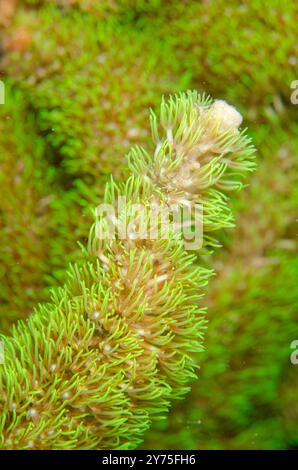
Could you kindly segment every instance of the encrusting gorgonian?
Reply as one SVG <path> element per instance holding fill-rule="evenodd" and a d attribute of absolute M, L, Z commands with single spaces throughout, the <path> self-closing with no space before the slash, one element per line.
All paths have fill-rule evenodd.
<path fill-rule="evenodd" d="M 169 230 L 168 238 L 137 236 L 146 224 L 152 203 L 166 209 L 174 203 L 179 207 L 200 204 L 203 208 L 203 249 L 217 245 L 212 232 L 232 226 L 232 215 L 227 203 L 226 191 L 240 189 L 242 176 L 253 168 L 254 150 L 244 132 L 238 130 L 243 118 L 234 108 L 223 101 L 213 101 L 194 92 L 188 92 L 162 101 L 159 120 L 151 113 L 151 129 L 155 147 L 150 154 L 138 146 L 128 156 L 131 175 L 127 182 L 117 186 L 113 181 L 107 184 L 104 203 L 116 207 L 119 196 L 126 198 L 126 207 L 116 215 L 115 226 L 126 217 L 130 222 L 127 236 L 105 237 L 107 233 L 107 219 L 97 211 L 95 223 L 91 230 L 84 260 L 70 268 L 68 281 L 64 287 L 53 290 L 51 303 L 40 305 L 27 321 L 14 325 L 11 338 L 2 336 L 6 359 L 0 369 L 1 405 L 1 447 L 7 449 L 128 449 L 136 447 L 153 419 L 165 413 L 174 399 L 183 397 L 189 389 L 190 381 L 196 377 L 197 361 L 196 353 L 202 350 L 202 338 L 206 327 L 205 310 L 199 304 L 211 271 L 200 265 L 199 253 L 186 251 L 182 231 Z M 145 213 L 133 220 L 131 209 L 134 204 L 142 204 L 146 209 Z M 159 236 L 163 225 L 157 223 Z"/>

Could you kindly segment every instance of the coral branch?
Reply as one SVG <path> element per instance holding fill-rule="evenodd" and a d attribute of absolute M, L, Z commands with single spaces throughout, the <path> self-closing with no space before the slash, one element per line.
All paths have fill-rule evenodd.
<path fill-rule="evenodd" d="M 212 231 L 232 226 L 232 217 L 224 191 L 240 189 L 241 177 L 253 168 L 253 150 L 248 139 L 238 128 L 242 120 L 238 112 L 226 103 L 199 96 L 195 91 L 162 101 L 159 124 L 155 115 L 151 113 L 151 127 L 155 148 L 150 155 L 142 148 L 134 148 L 129 155 L 129 166 L 132 176 L 118 188 L 113 181 L 106 186 L 105 203 L 115 207 L 119 196 L 127 198 L 125 209 L 119 209 L 115 220 L 116 236 L 109 237 L 107 219 L 99 212 L 91 230 L 85 260 L 69 269 L 69 279 L 64 288 L 53 290 L 52 303 L 39 306 L 26 323 L 21 322 L 15 327 L 11 338 L 2 337 L 5 349 L 5 363 L 1 368 L 1 447 L 10 449 L 113 448 L 135 448 L 153 419 L 166 412 L 172 400 L 184 396 L 196 374 L 195 353 L 202 350 L 202 339 L 206 323 L 205 310 L 200 307 L 199 302 L 211 271 L 199 265 L 197 255 L 186 251 L 182 232 L 171 229 L 166 239 L 162 237 L 163 223 L 157 222 L 157 238 L 137 237 L 152 214 L 152 203 L 166 209 L 174 204 L 180 207 L 202 204 L 204 220 L 203 231 L 204 247 L 216 245 Z M 124 217 L 130 222 L 127 236 L 121 239 L 118 229 Z M 142 204 L 146 210 L 134 217 L 133 204 Z M 190 219 L 191 227 L 196 220 Z"/>

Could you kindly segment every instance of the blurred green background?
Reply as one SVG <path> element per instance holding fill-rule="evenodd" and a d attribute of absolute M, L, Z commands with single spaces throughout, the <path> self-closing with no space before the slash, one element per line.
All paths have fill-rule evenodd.
<path fill-rule="evenodd" d="M 222 249 L 205 262 L 212 265 L 218 274 L 211 281 L 203 302 L 209 309 L 209 326 L 205 341 L 206 350 L 197 358 L 200 365 L 199 377 L 186 400 L 175 405 L 166 419 L 148 431 L 143 447 L 155 449 L 282 449 L 298 447 L 298 367 L 290 363 L 291 343 L 298 338 L 298 246 L 297 242 L 298 170 L 297 146 L 298 142 L 297 105 L 294 98 L 294 81 L 298 79 L 297 1 L 242 1 L 80 0 L 43 1 L 0 0 L 0 77 L 5 85 L 5 104 L 0 107 L 0 330 L 8 335 L 15 321 L 30 314 L 37 303 L 48 299 L 50 287 L 63 282 L 66 265 L 81 256 L 77 241 L 85 242 L 92 218 L 91 209 L 102 197 L 104 184 L 111 173 L 118 182 L 126 176 L 125 155 L 132 144 L 146 145 L 150 140 L 147 121 L 149 107 L 156 108 L 162 95 L 194 88 L 230 102 L 241 111 L 257 150 L 257 170 L 251 178 L 249 187 L 233 200 L 237 228 L 221 235 Z"/>

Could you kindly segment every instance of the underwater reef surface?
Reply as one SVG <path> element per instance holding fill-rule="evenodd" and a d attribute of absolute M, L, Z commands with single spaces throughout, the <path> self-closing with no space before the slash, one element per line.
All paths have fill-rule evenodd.
<path fill-rule="evenodd" d="M 104 185 L 111 173 L 118 182 L 127 176 L 125 155 L 132 144 L 141 144 L 149 150 L 151 137 L 146 124 L 146 107 L 156 108 L 162 94 L 174 93 L 192 87 L 226 100 L 241 110 L 258 152 L 258 170 L 249 180 L 250 187 L 232 201 L 236 215 L 236 227 L 221 236 L 222 254 L 204 257 L 205 266 L 214 268 L 220 274 L 211 280 L 204 305 L 209 308 L 205 350 L 199 357 L 200 371 L 191 393 L 179 406 L 174 408 L 161 429 L 150 428 L 144 447 L 227 448 L 289 448 L 297 446 L 296 369 L 290 362 L 290 344 L 297 336 L 297 177 L 297 107 L 291 103 L 291 83 L 298 78 L 297 40 L 296 33 L 297 3 L 272 0 L 269 10 L 256 0 L 239 2 L 143 1 L 29 1 L 10 2 L 0 26 L 2 56 L 0 69 L 7 88 L 7 105 L 0 107 L 1 188 L 0 203 L 1 280 L 0 319 L 1 331 L 10 334 L 10 326 L 18 319 L 27 317 L 37 303 L 50 299 L 49 288 L 65 281 L 67 263 L 83 257 L 77 240 L 85 244 L 92 219 L 91 209 L 103 196 Z"/>

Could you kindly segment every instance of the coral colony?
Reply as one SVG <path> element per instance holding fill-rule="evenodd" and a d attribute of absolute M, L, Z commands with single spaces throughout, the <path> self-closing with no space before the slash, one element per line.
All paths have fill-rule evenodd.
<path fill-rule="evenodd" d="M 3 337 L 5 352 L 5 363 L 1 369 L 1 432 L 3 448 L 35 449 L 88 448 L 133 448 L 139 443 L 151 420 L 166 412 L 172 400 L 183 397 L 189 389 L 189 382 L 195 378 L 195 353 L 202 350 L 202 339 L 205 326 L 205 310 L 200 307 L 200 299 L 211 271 L 200 265 L 196 255 L 185 251 L 181 235 L 175 232 L 166 239 L 119 238 L 97 237 L 95 227 L 100 224 L 103 233 L 107 222 L 104 217 L 96 221 L 90 231 L 88 249 L 82 262 L 71 267 L 68 281 L 64 287 L 52 290 L 52 303 L 40 305 L 26 323 L 19 322 L 13 329 L 11 337 Z M 150 118 L 154 148 L 151 154 L 139 146 L 129 153 L 129 168 L 131 175 L 126 182 L 118 187 L 112 182 L 106 185 L 104 202 L 112 204 L 117 193 L 124 195 L 129 203 L 141 203 L 146 206 L 152 200 L 165 206 L 175 201 L 177 205 L 188 204 L 198 201 L 202 204 L 204 221 L 203 236 L 205 249 L 216 244 L 213 234 L 217 230 L 231 226 L 232 218 L 225 192 L 238 189 L 243 185 L 238 177 L 252 169 L 254 150 L 245 134 L 238 129 L 242 119 L 240 114 L 231 106 L 222 101 L 213 101 L 192 91 L 162 101 L 159 118 L 152 112 Z M 139 217 L 138 224 L 145 222 Z"/>

